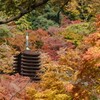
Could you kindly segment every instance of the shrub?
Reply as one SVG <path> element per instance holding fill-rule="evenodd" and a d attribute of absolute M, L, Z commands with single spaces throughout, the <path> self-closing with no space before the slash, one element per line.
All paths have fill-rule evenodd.
<path fill-rule="evenodd" d="M 59 38 L 58 36 L 54 36 L 50 37 L 46 37 L 42 38 L 42 40 L 44 44 L 42 47 L 42 49 L 43 51 L 48 53 L 51 57 L 53 60 L 57 60 L 59 57 L 57 53 L 57 51 L 62 47 L 64 47 L 68 44 L 61 38 L 63 37 Z"/>
<path fill-rule="evenodd" d="M 12 45 L 12 48 L 16 49 L 18 51 L 24 51 L 25 49 L 25 35 L 23 34 L 16 34 L 14 37 L 6 39 L 8 40 L 8 43 L 11 47 Z M 30 47 L 33 51 L 35 49 L 35 45 L 34 44 L 36 40 L 36 36 L 32 35 L 34 34 L 29 34 L 29 38 L 30 36 L 29 40 L 30 44 L 31 44 L 33 45 L 29 45 L 29 49 Z"/>
<path fill-rule="evenodd" d="M 100 86 L 99 82 L 100 83 L 100 53 L 100 32 L 96 31 L 98 32 L 93 33 L 86 37 L 84 37 L 84 41 L 82 41 L 81 47 L 76 47 L 76 49 L 72 50 L 74 49 L 69 49 L 67 48 L 63 50 L 61 50 L 61 54 L 59 50 L 60 57 L 59 64 L 68 66 L 68 67 L 73 69 L 73 71 L 68 72 L 68 76 L 69 74 L 72 78 L 71 81 L 74 85 L 73 94 L 74 98 L 78 99 L 79 98 L 84 99 L 82 98 L 86 99 L 90 99 L 91 94 L 92 95 L 95 95 L 95 97 L 100 98 L 98 97 L 100 89 L 99 86 Z M 84 90 L 84 94 L 83 92 Z"/>
<path fill-rule="evenodd" d="M 35 46 L 37 49 L 41 49 L 43 45 L 43 42 L 41 40 L 37 40 L 36 42 L 35 40 Z"/>
<path fill-rule="evenodd" d="M 42 74 L 41 72 L 41 81 L 38 87 L 34 86 L 36 87 L 33 86 L 33 88 L 31 87 L 30 86 L 27 90 L 28 95 L 30 99 L 28 100 L 34 99 L 34 100 L 38 99 L 49 100 L 61 100 L 59 99 L 66 100 L 71 100 L 71 98 L 70 94 L 67 93 L 66 90 L 64 82 L 61 80 L 64 79 L 67 80 L 68 79 L 66 75 L 64 78 L 62 74 L 66 74 L 65 73 L 63 69 L 63 67 L 62 67 L 58 65 L 57 65 L 50 60 L 48 60 L 48 56 L 46 60 L 43 60 L 45 62 L 42 64 L 42 68 L 41 71 L 45 73 Z M 45 59 L 43 56 L 44 56 L 43 53 L 42 55 L 43 59 Z M 65 78 L 66 76 L 66 79 Z"/>
<path fill-rule="evenodd" d="M 32 29 L 35 29 L 42 28 L 46 30 L 49 28 L 47 27 L 53 26 L 57 26 L 59 25 L 50 19 L 44 18 L 43 16 L 39 16 L 39 18 L 38 16 L 34 22 L 32 22 Z"/>
<path fill-rule="evenodd" d="M 51 36 L 56 35 L 60 35 L 61 38 L 61 35 L 59 33 L 63 32 L 65 29 L 66 28 L 58 27 L 49 27 L 47 31 L 50 35 Z"/>
<path fill-rule="evenodd" d="M 0 46 L 0 73 L 10 73 L 14 70 L 12 68 L 13 58 L 12 56 L 15 52 L 16 51 L 9 46 L 10 45 L 3 44 L 1 45 Z"/>
<path fill-rule="evenodd" d="M 100 31 L 100 15 L 99 13 L 96 17 L 96 23 L 95 23 L 98 31 Z"/>
<path fill-rule="evenodd" d="M 49 4 L 47 4 L 44 9 L 43 12 L 41 12 L 34 10 L 30 15 L 30 17 L 28 17 L 29 22 L 31 22 L 32 28 L 32 29 L 36 29 L 41 28 L 46 30 L 51 26 L 59 26 L 57 20 L 57 15 L 55 9 L 54 11 L 54 7 L 53 9 Z"/>
<path fill-rule="evenodd" d="M 65 39 L 68 39 L 66 40 L 71 42 L 76 46 L 80 45 L 83 39 L 83 36 L 84 38 L 87 34 L 88 35 L 94 31 L 95 31 L 94 26 L 92 26 L 88 23 L 82 23 L 78 24 L 73 24 L 67 27 L 66 30 L 61 32 L 60 35 L 61 33 L 63 37 L 64 36 Z"/>
<path fill-rule="evenodd" d="M 3 41 L 4 43 L 6 39 L 5 38 L 13 36 L 12 35 L 12 34 L 9 29 L 7 25 L 3 25 L 1 26 L 0 27 L 0 40 L 1 44 Z"/>
<path fill-rule="evenodd" d="M 18 51 L 23 51 L 25 49 L 25 45 L 24 42 L 25 44 L 25 39 L 24 35 L 20 35 L 19 34 L 15 35 L 15 37 L 10 38 L 6 39 L 8 40 L 8 43 L 11 47 L 12 45 L 12 48 L 16 49 Z"/>
<path fill-rule="evenodd" d="M 93 96 L 93 92 L 97 98 L 99 94 L 99 92 L 98 94 L 100 83 L 99 85 L 100 81 L 99 78 L 100 80 L 100 43 L 99 38 L 100 40 L 100 33 L 98 32 L 94 32 L 96 33 L 91 34 L 86 38 L 85 39 L 85 48 L 86 48 L 82 55 L 81 63 L 81 67 L 79 77 L 80 77 L 82 81 L 83 82 L 81 83 L 86 82 L 88 87 L 90 90 L 87 91 L 90 91 Z M 95 94 L 94 92 L 95 90 Z M 96 88 L 93 88 L 94 87 Z"/>
<path fill-rule="evenodd" d="M 84 22 L 86 23 L 82 23 L 78 24 L 80 23 L 76 24 L 73 24 L 67 27 L 66 30 L 71 33 L 71 32 L 74 33 L 78 34 L 82 34 L 86 35 L 94 32 L 95 30 L 95 26 L 93 24 L 89 23 L 88 23 Z"/>
<path fill-rule="evenodd" d="M 76 46 L 80 45 L 82 41 L 83 37 L 83 35 L 81 34 L 77 34 L 73 32 L 69 32 L 66 30 L 61 33 L 64 38 L 69 42 L 70 42 Z"/>
<path fill-rule="evenodd" d="M 27 15 L 23 17 L 17 21 L 15 21 L 17 28 L 22 31 L 25 30 L 33 28 L 31 26 L 31 21 L 30 23 L 27 19 Z"/>
<path fill-rule="evenodd" d="M 42 48 L 43 44 L 43 42 L 41 38 L 44 37 L 48 37 L 49 36 L 47 32 L 46 31 L 42 29 L 39 29 L 35 31 L 31 30 L 26 30 L 25 32 L 20 34 L 20 32 L 18 35 L 18 33 L 14 35 L 15 36 L 7 39 L 9 44 L 10 45 L 15 49 L 19 51 L 21 51 L 25 50 L 25 34 L 24 33 L 27 32 L 29 33 L 29 48 L 32 50 L 38 49 Z"/>
<path fill-rule="evenodd" d="M 87 71 L 86 70 L 87 73 L 87 74 L 89 74 L 88 77 L 90 76 L 93 77 L 95 75 L 95 80 L 96 78 L 96 74 L 97 76 L 98 78 L 99 76 L 97 75 L 99 75 L 98 71 L 100 66 L 100 39 L 99 41 L 100 37 L 100 33 L 98 32 L 96 32 L 90 35 L 89 36 L 89 37 L 85 39 L 85 45 L 89 45 L 87 47 L 87 49 L 83 55 L 82 59 L 83 57 L 82 61 L 83 59 L 84 68 L 82 69 L 87 70 Z M 90 71 L 89 70 L 90 70 L 94 71 L 90 74 L 89 73 L 90 72 L 92 72 Z M 94 75 L 92 74 L 96 72 L 95 71 L 98 73 L 94 74 Z"/>

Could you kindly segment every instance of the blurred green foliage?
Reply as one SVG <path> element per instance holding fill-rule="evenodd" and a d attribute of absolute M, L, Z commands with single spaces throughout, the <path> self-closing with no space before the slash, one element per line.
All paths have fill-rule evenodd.
<path fill-rule="evenodd" d="M 22 31 L 25 30 L 33 28 L 31 26 L 31 22 L 28 21 L 27 18 L 28 15 L 27 15 L 25 16 L 24 16 L 17 21 L 15 21 L 16 24 L 18 29 Z"/>
<path fill-rule="evenodd" d="M 10 31 L 6 25 L 2 25 L 1 27 L 0 25 L 0 38 L 3 37 L 7 37 L 11 35 L 10 32 Z"/>
<path fill-rule="evenodd" d="M 37 40 L 35 43 L 35 47 L 38 49 L 39 49 L 43 46 L 43 42 L 41 40 Z"/>
<path fill-rule="evenodd" d="M 95 95 L 91 95 L 90 100 L 98 100 L 98 99 Z"/>
<path fill-rule="evenodd" d="M 12 34 L 9 29 L 7 25 L 1 25 L 0 28 L 0 43 L 5 42 L 5 38 L 13 36 L 12 35 Z"/>
<path fill-rule="evenodd" d="M 95 13 L 96 7 L 94 7 L 94 4 L 97 4 L 92 0 L 71 0 L 71 1 L 68 6 L 67 4 L 64 8 L 63 10 L 62 8 L 62 12 L 67 16 L 69 16 L 67 17 L 71 20 L 79 20 L 79 19 L 83 21 L 87 21 L 85 22 L 91 21 L 94 17 L 96 13 L 96 11 Z"/>
<path fill-rule="evenodd" d="M 59 26 L 57 22 L 58 22 L 57 16 L 57 12 L 55 11 L 54 11 L 53 7 L 47 4 L 43 10 L 43 12 L 41 12 L 34 10 L 31 14 L 31 16 L 30 14 L 28 18 L 29 22 L 33 23 L 30 25 L 32 25 L 32 29 L 38 29 L 39 28 L 48 29 L 48 27 L 53 26 Z"/>
<path fill-rule="evenodd" d="M 80 45 L 82 41 L 83 37 L 83 35 L 81 34 L 77 34 L 73 32 L 68 32 L 67 30 L 64 32 L 62 32 L 62 35 L 64 35 L 64 38 L 68 40 L 67 41 L 71 42 L 76 46 Z"/>
<path fill-rule="evenodd" d="M 94 25 L 90 23 L 84 22 L 85 23 L 73 24 L 68 26 L 65 31 L 61 32 L 61 33 L 64 37 L 66 39 L 69 41 L 70 41 L 76 45 L 74 46 L 77 46 L 82 43 L 80 42 L 82 41 L 84 36 L 89 35 L 89 34 L 94 32 L 95 30 L 95 26 Z"/>
<path fill-rule="evenodd" d="M 83 22 L 79 24 L 73 24 L 69 26 L 68 26 L 66 30 L 69 32 L 73 32 L 74 33 L 87 35 L 94 32 L 96 29 L 96 27 L 92 24 L 94 23 L 85 22 Z"/>

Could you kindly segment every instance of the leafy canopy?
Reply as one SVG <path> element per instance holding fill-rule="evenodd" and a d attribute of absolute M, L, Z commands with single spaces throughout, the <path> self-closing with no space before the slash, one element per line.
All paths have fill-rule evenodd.
<path fill-rule="evenodd" d="M 37 8 L 42 7 L 44 7 L 42 6 L 48 2 L 51 2 L 52 4 L 56 3 L 54 4 L 58 3 L 56 4 L 59 5 L 60 8 L 60 4 L 61 5 L 65 3 L 67 4 L 70 0 L 61 0 L 63 1 L 59 0 L 19 0 L 21 1 L 17 0 L 0 0 L 0 11 L 1 11 L 7 15 L 7 19 L 2 21 L 0 21 L 0 24 L 8 23 L 8 22 L 19 19 L 20 18 L 26 14 L 32 11 Z"/>

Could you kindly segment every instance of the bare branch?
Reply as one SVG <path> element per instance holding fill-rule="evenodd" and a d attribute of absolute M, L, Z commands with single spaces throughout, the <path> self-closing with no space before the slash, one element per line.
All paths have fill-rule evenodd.
<path fill-rule="evenodd" d="M 70 0 L 66 0 L 66 1 L 60 8 L 57 14 L 58 22 L 60 24 L 59 20 L 60 18 L 60 13 L 64 7 L 66 5 L 70 2 L 72 1 Z"/>
<path fill-rule="evenodd" d="M 20 13 L 17 15 L 8 19 L 0 21 L 0 24 L 5 24 L 18 19 L 25 15 L 26 14 L 30 12 L 36 8 L 37 8 L 47 3 L 49 0 L 41 0 L 39 1 L 35 3 L 34 4 L 34 0 L 31 6 L 30 4 L 30 7 L 26 9 L 23 9 L 23 7 L 19 6 Z"/>

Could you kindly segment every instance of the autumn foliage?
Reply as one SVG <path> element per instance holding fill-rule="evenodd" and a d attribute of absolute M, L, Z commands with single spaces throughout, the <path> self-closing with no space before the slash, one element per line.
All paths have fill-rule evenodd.
<path fill-rule="evenodd" d="M 46 31 L 42 29 L 35 30 L 35 31 L 31 30 L 27 30 L 23 33 L 28 32 L 29 34 L 29 40 L 30 44 L 29 46 L 33 51 L 38 49 L 41 53 L 41 69 L 39 74 L 41 78 L 42 79 L 38 82 L 31 81 L 28 77 L 24 77 L 17 74 L 9 76 L 10 75 L 6 75 L 3 73 L 9 73 L 13 72 L 12 67 L 13 55 L 24 50 L 25 50 L 25 35 L 23 34 L 16 34 L 12 37 L 7 38 L 7 42 L 6 46 L 5 44 L 0 45 L 0 73 L 2 73 L 2 75 L 0 75 L 0 100 L 9 100 L 13 98 L 12 100 L 19 100 L 17 99 L 24 100 L 99 100 L 100 98 L 100 15 L 98 15 L 96 21 L 95 26 L 97 27 L 96 31 L 90 34 L 86 35 L 83 34 L 81 38 L 81 35 L 76 33 L 71 33 L 71 36 L 66 30 L 62 28 L 56 29 L 51 28 L 51 30 Z M 76 44 L 75 40 L 79 43 L 76 46 L 75 42 Z M 73 38 L 68 38 L 68 37 L 72 37 Z"/>

